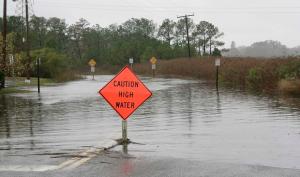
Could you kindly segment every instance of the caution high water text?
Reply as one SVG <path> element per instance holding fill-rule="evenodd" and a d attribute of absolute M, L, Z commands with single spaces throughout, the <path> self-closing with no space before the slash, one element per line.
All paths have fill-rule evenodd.
<path fill-rule="evenodd" d="M 129 88 L 127 87 L 134 88 L 138 88 L 139 86 L 139 82 L 133 81 L 114 81 L 113 83 L 114 87 L 118 87 Z M 121 101 L 123 102 L 117 101 L 119 102 L 115 102 L 115 107 L 117 108 L 134 109 L 135 107 L 135 103 L 130 101 Z M 118 92 L 118 97 L 120 98 L 124 98 L 129 99 L 134 98 L 134 92 L 130 91 L 122 91 L 122 90 Z"/>

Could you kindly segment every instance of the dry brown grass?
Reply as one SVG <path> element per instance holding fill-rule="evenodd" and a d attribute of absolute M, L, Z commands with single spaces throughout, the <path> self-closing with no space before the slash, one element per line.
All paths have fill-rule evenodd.
<path fill-rule="evenodd" d="M 214 60 L 213 60 L 209 58 L 204 58 L 200 60 L 198 59 L 192 58 L 194 59 L 178 58 L 180 59 L 166 60 L 159 60 L 157 63 L 157 74 L 162 75 L 176 76 L 185 77 L 201 78 L 211 80 L 214 78 L 214 74 L 215 70 L 214 65 Z M 151 74 L 151 64 L 147 63 L 144 63 L 140 64 L 136 64 L 134 68 L 135 71 L 140 74 Z"/>
<path fill-rule="evenodd" d="M 285 94 L 300 95 L 300 80 L 298 79 L 296 80 L 280 80 L 278 83 L 278 88 L 280 92 Z"/>
<path fill-rule="evenodd" d="M 273 59 L 251 58 L 222 58 L 221 61 L 220 74 L 219 72 L 220 82 L 223 84 L 229 85 L 233 87 L 246 88 L 252 88 L 260 90 L 267 91 L 276 90 L 278 86 L 278 83 L 281 78 L 279 76 L 279 68 L 290 63 L 295 61 L 300 62 L 300 60 L 295 58 Z M 203 58 L 191 58 L 193 59 L 182 58 L 170 60 L 159 60 L 157 64 L 157 71 L 156 71 L 158 75 L 166 75 L 184 77 L 189 77 L 201 79 L 211 81 L 215 81 L 215 68 L 214 64 L 215 58 L 213 57 L 207 57 Z M 142 63 L 135 65 L 134 69 L 137 73 L 147 75 L 151 75 L 151 63 Z"/>
<path fill-rule="evenodd" d="M 53 79 L 57 82 L 64 82 L 68 81 L 77 80 L 82 78 L 80 72 L 75 70 L 67 70 L 64 72 L 62 72 L 56 75 L 55 75 Z"/>
<path fill-rule="evenodd" d="M 252 87 L 258 89 L 268 90 L 273 89 L 277 87 L 277 83 L 279 79 L 278 74 L 278 70 L 281 66 L 286 64 L 291 61 L 284 59 L 265 59 L 243 58 L 236 58 L 232 59 L 228 58 L 223 59 L 224 63 L 221 69 L 221 75 L 224 82 L 227 83 L 244 87 Z M 256 71 L 257 78 L 251 75 L 252 71 Z"/>

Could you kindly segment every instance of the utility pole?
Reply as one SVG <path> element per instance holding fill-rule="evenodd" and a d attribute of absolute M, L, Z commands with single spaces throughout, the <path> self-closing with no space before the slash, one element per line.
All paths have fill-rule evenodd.
<path fill-rule="evenodd" d="M 183 16 L 179 16 L 176 18 L 185 18 L 186 28 L 187 38 L 188 46 L 188 50 L 189 58 L 191 58 L 190 44 L 189 33 L 188 16 L 189 17 L 194 16 L 194 14 L 190 15 L 187 15 L 187 14 Z"/>
<path fill-rule="evenodd" d="M 3 39 L 2 56 L 2 62 L 1 66 L 2 64 L 1 71 L 3 72 L 4 76 L 3 80 L 1 82 L 1 87 L 3 88 L 5 87 L 5 83 L 6 67 L 6 55 L 7 51 L 6 50 L 7 46 L 7 42 L 6 38 L 7 34 L 7 0 L 4 0 L 3 7 L 3 33 L 2 31 Z"/>
<path fill-rule="evenodd" d="M 38 84 L 38 93 L 40 93 L 40 68 L 41 60 L 40 56 L 37 60 L 37 70 Z"/>
<path fill-rule="evenodd" d="M 27 78 L 25 79 L 29 80 L 30 83 L 30 67 L 31 63 L 30 50 L 29 32 L 29 19 L 28 4 L 28 0 L 25 0 L 26 17 L 26 47 L 27 63 Z"/>

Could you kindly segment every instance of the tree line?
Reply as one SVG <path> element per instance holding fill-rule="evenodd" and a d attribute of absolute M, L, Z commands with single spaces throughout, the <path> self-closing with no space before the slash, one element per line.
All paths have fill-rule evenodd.
<path fill-rule="evenodd" d="M 166 19 L 158 26 L 151 20 L 144 18 L 132 18 L 121 24 L 112 24 L 107 27 L 101 27 L 99 24 L 93 25 L 83 18 L 72 24 L 67 24 L 64 19 L 54 17 L 48 19 L 43 17 L 31 16 L 29 23 L 29 40 L 31 52 L 30 55 L 33 61 L 32 68 L 37 57 L 42 57 L 42 65 L 44 68 L 44 76 L 51 77 L 70 66 L 79 67 L 87 64 L 87 61 L 92 58 L 96 59 L 98 64 L 103 64 L 118 65 L 127 63 L 129 58 L 134 58 L 135 62 L 141 62 L 146 61 L 153 56 L 162 59 L 168 59 L 187 56 L 186 25 L 185 20 L 181 19 L 177 21 Z M 216 26 L 209 22 L 203 20 L 196 24 L 189 18 L 188 25 L 190 30 L 191 52 L 193 56 L 216 55 L 220 55 L 219 48 L 225 44 L 220 39 L 224 34 Z M 7 21 L 8 23 L 8 44 L 7 53 L 13 54 L 18 61 L 19 65 L 19 74 L 22 75 L 26 69 L 22 64 L 26 63 L 25 58 L 25 31 L 26 33 L 25 19 L 20 16 L 9 16 Z M 2 18 L 0 18 L 0 27 L 2 32 Z"/>
<path fill-rule="evenodd" d="M 224 56 L 233 57 L 260 57 L 265 58 L 286 57 L 296 57 L 300 56 L 300 46 L 297 47 L 289 48 L 285 45 L 278 41 L 271 40 L 268 40 L 264 41 L 256 42 L 248 46 L 241 46 L 237 47 L 234 41 L 231 43 L 231 47 L 228 51 L 224 52 L 223 53 Z"/>

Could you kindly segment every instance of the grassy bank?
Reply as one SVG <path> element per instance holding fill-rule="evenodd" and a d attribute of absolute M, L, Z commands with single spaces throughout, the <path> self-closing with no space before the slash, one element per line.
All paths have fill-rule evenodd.
<path fill-rule="evenodd" d="M 221 58 L 221 66 L 219 72 L 219 76 L 220 84 L 225 86 L 236 87 L 243 89 L 249 89 L 258 91 L 269 92 L 279 91 L 285 93 L 300 94 L 300 82 L 296 80 L 300 79 L 300 59 L 294 58 L 286 58 L 282 59 L 278 58 L 274 59 L 248 58 Z M 169 60 L 159 60 L 157 64 L 157 75 L 167 75 L 179 77 L 188 77 L 201 79 L 213 82 L 215 81 L 215 71 L 216 69 L 214 65 L 215 58 L 211 57 L 204 58 L 194 58 L 190 59 L 184 58 Z M 151 75 L 151 66 L 148 62 L 134 65 L 134 69 L 138 74 Z"/>
<path fill-rule="evenodd" d="M 15 88 L 16 87 L 31 86 L 37 86 L 38 79 L 34 77 L 32 77 L 30 78 L 31 82 L 29 83 L 25 83 L 25 79 L 27 78 L 23 77 L 18 77 L 14 78 L 10 77 L 6 79 L 8 80 L 6 81 L 14 83 Z M 55 80 L 46 78 L 40 78 L 40 84 L 41 86 L 50 85 L 57 83 Z"/>

